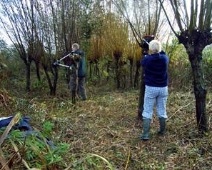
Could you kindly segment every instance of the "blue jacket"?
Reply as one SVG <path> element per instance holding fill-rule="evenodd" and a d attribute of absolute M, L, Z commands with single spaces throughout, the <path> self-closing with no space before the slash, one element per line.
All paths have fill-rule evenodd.
<path fill-rule="evenodd" d="M 147 55 L 141 60 L 141 64 L 144 69 L 144 79 L 145 85 L 156 87 L 164 87 L 168 85 L 168 65 L 169 61 L 168 57 L 165 52 L 161 51 L 160 53 L 150 54 L 152 55 Z"/>
<path fill-rule="evenodd" d="M 81 57 L 79 61 L 78 72 L 78 77 L 85 77 L 86 75 L 86 61 L 85 57 L 84 52 L 79 49 L 75 51 L 74 52 L 74 53 L 79 54 Z"/>
<path fill-rule="evenodd" d="M 24 130 L 22 129 L 27 130 L 32 130 L 32 128 L 29 123 L 29 117 L 24 116 L 24 117 L 20 119 L 20 120 L 14 127 L 14 129 L 17 129 Z M 0 128 L 7 127 L 13 118 L 13 116 L 9 116 L 11 117 L 6 117 L 0 118 Z"/>

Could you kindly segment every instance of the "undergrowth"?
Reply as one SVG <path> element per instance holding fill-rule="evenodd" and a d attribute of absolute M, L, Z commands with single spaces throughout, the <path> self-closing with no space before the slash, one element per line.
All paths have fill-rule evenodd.
<path fill-rule="evenodd" d="M 36 168 L 57 170 L 61 169 L 86 170 L 103 170 L 107 169 L 120 170 L 179 170 L 183 169 L 202 170 L 207 170 L 211 169 L 212 163 L 212 136 L 210 132 L 202 136 L 198 134 L 195 115 L 195 101 L 194 96 L 191 90 L 185 91 L 175 91 L 171 88 L 168 100 L 167 109 L 169 117 L 167 121 L 167 134 L 163 137 L 156 136 L 159 125 L 155 115 L 151 124 L 151 139 L 146 142 L 141 141 L 139 137 L 142 129 L 142 123 L 137 121 L 138 90 L 118 91 L 105 91 L 99 88 L 88 87 L 88 92 L 89 98 L 85 101 L 77 101 L 76 105 L 72 105 L 68 91 L 64 89 L 57 96 L 53 97 L 46 95 L 37 95 L 33 94 L 24 96 L 10 96 L 10 93 L 4 92 L 5 99 L 1 104 L 1 116 L 7 116 L 19 112 L 24 116 L 29 116 L 31 125 L 42 134 L 42 141 L 47 138 L 56 145 L 61 143 L 65 145 L 58 145 L 54 158 L 53 151 L 45 142 L 37 142 L 35 137 L 30 137 L 28 141 L 21 143 L 19 137 L 12 138 L 16 143 L 17 147 L 24 152 L 19 152 L 21 157 L 32 167 Z M 16 153 L 10 139 L 4 141 L 2 150 L 8 161 Z M 209 128 L 211 131 L 212 93 L 208 92 L 206 104 L 209 122 Z M 18 158 L 13 160 L 12 169 L 24 169 L 23 163 L 17 161 Z M 17 131 L 10 134 L 14 135 Z"/>

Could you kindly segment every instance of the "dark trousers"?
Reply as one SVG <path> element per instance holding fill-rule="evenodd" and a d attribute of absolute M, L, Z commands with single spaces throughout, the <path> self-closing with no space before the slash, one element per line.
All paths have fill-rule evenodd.
<path fill-rule="evenodd" d="M 82 100 L 86 100 L 87 98 L 85 86 L 85 77 L 78 77 L 78 90 L 77 88 L 78 95 Z"/>
<path fill-rule="evenodd" d="M 85 77 L 78 77 L 76 73 L 74 73 L 76 72 L 72 73 L 70 77 L 70 81 L 69 84 L 72 97 L 72 102 L 75 103 L 75 100 L 77 94 L 79 98 L 83 100 L 86 100 L 87 98 L 85 86 Z"/>

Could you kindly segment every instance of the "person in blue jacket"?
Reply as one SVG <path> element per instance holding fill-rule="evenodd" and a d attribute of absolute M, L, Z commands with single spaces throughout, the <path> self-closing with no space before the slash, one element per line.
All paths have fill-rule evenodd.
<path fill-rule="evenodd" d="M 141 136 L 142 141 L 143 140 L 149 140 L 149 133 L 151 121 L 152 118 L 154 105 L 156 105 L 157 112 L 157 116 L 159 120 L 160 128 L 158 132 L 159 135 L 163 135 L 165 132 L 167 115 L 166 106 L 168 95 L 168 67 L 169 59 L 165 52 L 161 50 L 161 43 L 157 40 L 152 40 L 149 44 L 149 54 L 144 56 L 145 57 L 141 60 L 141 64 L 144 70 L 144 77 L 145 89 L 143 110 L 142 114 L 143 120 L 143 132 Z"/>
<path fill-rule="evenodd" d="M 72 54 L 73 56 L 77 55 L 80 57 L 78 58 L 77 58 L 74 64 L 73 71 L 74 73 L 71 74 L 70 81 L 70 87 L 72 95 L 72 98 L 76 96 L 76 92 L 80 98 L 80 99 L 85 100 L 87 99 L 87 96 L 85 86 L 86 68 L 86 61 L 84 53 L 81 49 L 80 51 L 80 47 L 78 43 L 74 43 L 73 45 L 72 43 Z M 73 103 L 75 103 L 75 98 L 74 101 Z"/>

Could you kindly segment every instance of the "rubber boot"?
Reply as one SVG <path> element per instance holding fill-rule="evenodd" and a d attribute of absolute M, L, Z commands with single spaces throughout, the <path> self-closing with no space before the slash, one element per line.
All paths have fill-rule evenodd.
<path fill-rule="evenodd" d="M 166 118 L 160 117 L 159 120 L 160 130 L 158 131 L 158 135 L 164 135 L 165 134 L 166 124 Z"/>
<path fill-rule="evenodd" d="M 141 139 L 145 141 L 148 140 L 149 140 L 149 133 L 151 121 L 151 119 L 148 119 L 144 118 L 142 124 L 143 122 L 143 134 L 141 135 Z"/>

